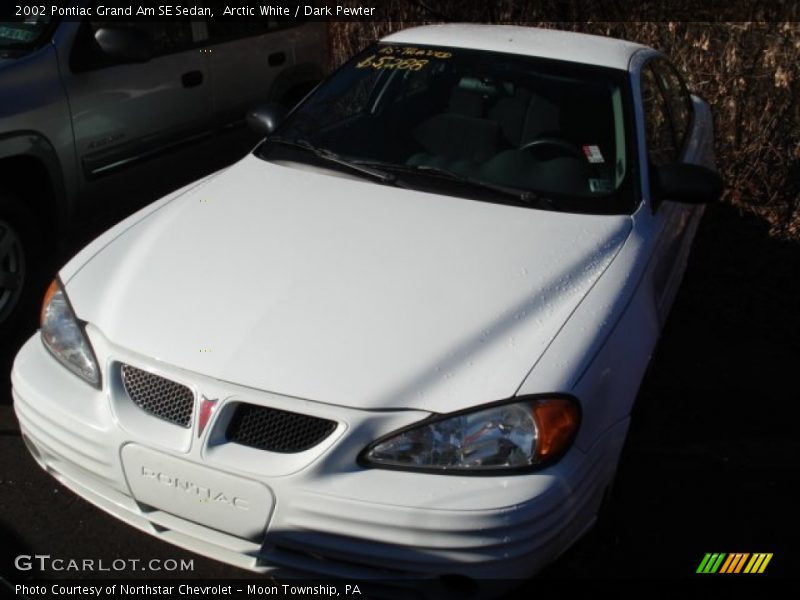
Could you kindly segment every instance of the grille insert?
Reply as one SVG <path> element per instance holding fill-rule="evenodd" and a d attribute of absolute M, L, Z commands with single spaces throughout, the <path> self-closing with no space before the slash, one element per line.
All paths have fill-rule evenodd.
<path fill-rule="evenodd" d="M 194 402 L 194 394 L 188 387 L 165 378 L 128 365 L 121 365 L 121 372 L 122 383 L 129 398 L 142 410 L 159 418 L 186 428 L 190 428 Z"/>
<path fill-rule="evenodd" d="M 229 441 L 258 449 L 282 453 L 294 453 L 306 450 L 320 443 L 332 433 L 336 427 L 336 422 L 329 420 L 296 413 L 243 403 L 238 405 L 227 428 L 226 436 Z"/>

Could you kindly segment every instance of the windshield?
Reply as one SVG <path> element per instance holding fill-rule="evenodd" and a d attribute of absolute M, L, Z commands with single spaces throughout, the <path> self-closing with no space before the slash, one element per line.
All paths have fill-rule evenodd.
<path fill-rule="evenodd" d="M 445 193 L 478 196 L 489 188 L 511 190 L 547 198 L 554 209 L 593 213 L 630 212 L 635 205 L 629 134 L 626 124 L 627 100 L 625 71 L 522 56 L 453 48 L 379 44 L 365 50 L 332 75 L 280 125 L 273 138 L 285 144 L 264 144 L 259 153 L 266 159 L 285 159 L 287 142 L 297 142 L 395 174 L 399 184 L 422 188 L 434 185 L 441 193 L 443 175 L 448 175 Z M 472 193 L 464 193 L 464 183 L 474 183 Z M 296 151 L 296 160 L 307 160 Z"/>
<path fill-rule="evenodd" d="M 11 21 L 0 21 L 0 53 L 20 51 L 24 52 L 36 48 L 49 35 L 52 18 L 44 16 L 30 16 Z"/>

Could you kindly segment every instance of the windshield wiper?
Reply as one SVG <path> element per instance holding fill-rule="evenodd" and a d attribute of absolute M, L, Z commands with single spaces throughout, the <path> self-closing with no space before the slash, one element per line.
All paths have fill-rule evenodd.
<path fill-rule="evenodd" d="M 387 184 L 394 183 L 396 176 L 390 173 L 385 172 L 358 162 L 343 157 L 328 149 L 315 146 L 310 142 L 304 139 L 291 139 L 278 136 L 273 136 L 268 138 L 268 142 L 274 142 L 306 150 L 327 161 L 335 163 L 369 176 L 382 182 Z"/>
<path fill-rule="evenodd" d="M 430 174 L 440 178 L 498 193 L 515 200 L 517 204 L 528 206 L 535 205 L 542 208 L 553 209 L 553 203 L 551 199 L 532 191 L 476 179 L 433 165 L 409 165 L 390 163 L 376 162 L 366 163 L 360 163 L 385 169 L 390 169 L 406 173 L 417 173 Z"/>
<path fill-rule="evenodd" d="M 531 191 L 471 178 L 443 168 L 430 165 L 418 165 L 414 168 L 418 171 L 430 172 L 447 179 L 501 193 L 512 197 L 526 204 L 532 204 L 541 200 L 540 196 Z"/>

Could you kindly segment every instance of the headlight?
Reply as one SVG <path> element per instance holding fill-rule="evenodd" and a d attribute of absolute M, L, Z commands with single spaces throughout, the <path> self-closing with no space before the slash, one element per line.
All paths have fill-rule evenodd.
<path fill-rule="evenodd" d="M 506 474 L 511 471 L 527 471 L 550 464 L 562 456 L 574 439 L 580 420 L 580 409 L 576 401 L 567 396 L 555 396 L 524 399 L 451 415 L 438 416 L 390 435 L 369 446 L 361 455 L 360 462 L 366 466 L 384 467 L 458 474 Z"/>
<path fill-rule="evenodd" d="M 41 333 L 43 342 L 50 352 L 68 369 L 95 387 L 100 388 L 100 371 L 93 350 L 85 333 L 84 324 L 78 320 L 58 279 L 55 279 L 50 285 L 45 295 L 41 313 Z"/>

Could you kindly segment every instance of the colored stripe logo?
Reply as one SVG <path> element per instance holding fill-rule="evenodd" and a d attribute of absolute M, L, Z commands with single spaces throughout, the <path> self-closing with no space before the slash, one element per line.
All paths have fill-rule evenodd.
<path fill-rule="evenodd" d="M 737 574 L 741 573 L 750 574 L 763 573 L 773 556 L 773 553 L 706 553 L 696 571 L 699 574 Z"/>

